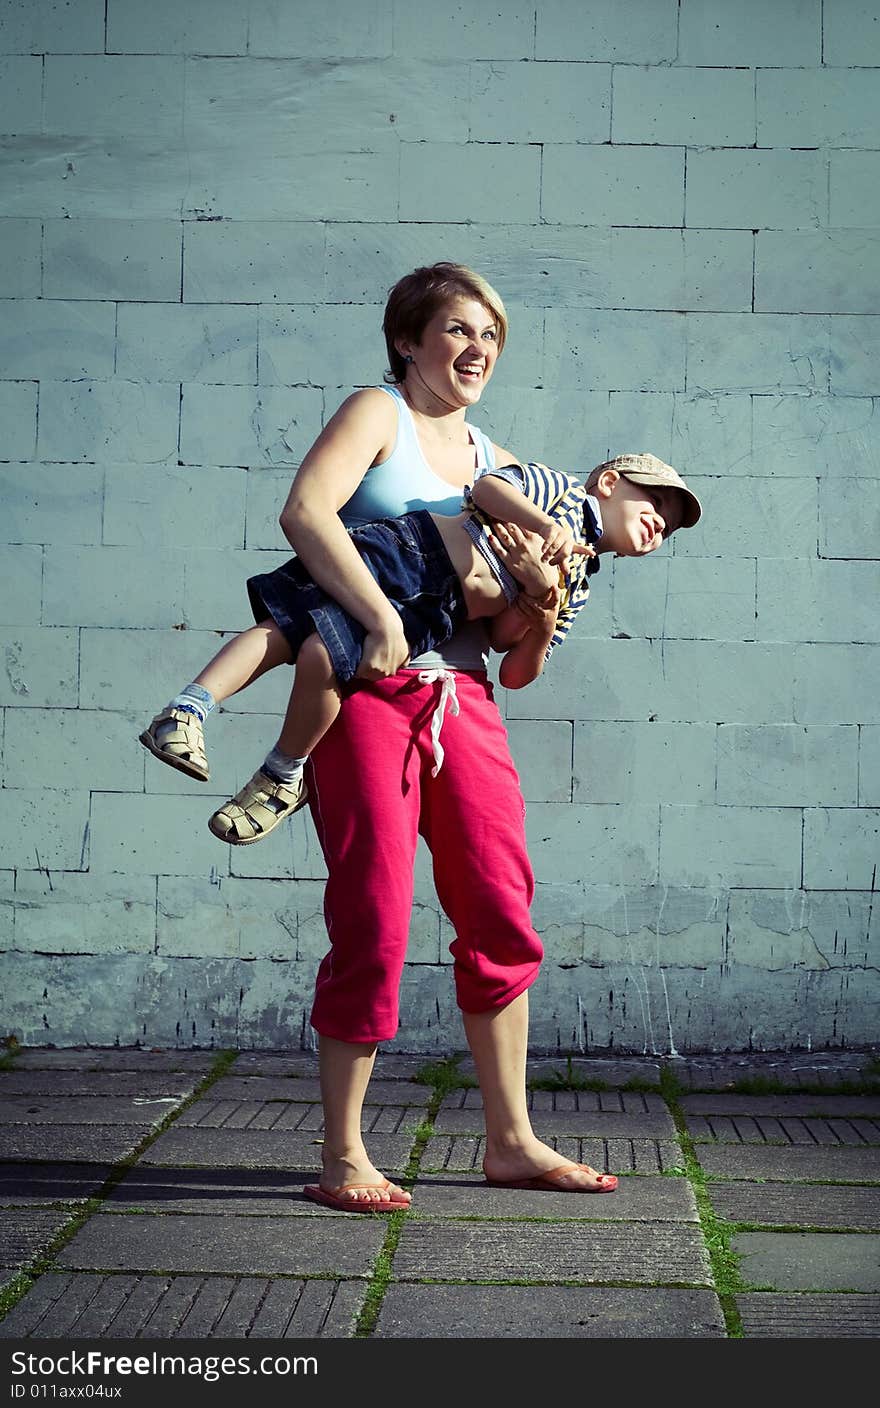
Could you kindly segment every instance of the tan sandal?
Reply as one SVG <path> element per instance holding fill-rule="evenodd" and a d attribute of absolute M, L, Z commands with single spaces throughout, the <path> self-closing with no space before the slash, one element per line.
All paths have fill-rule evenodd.
<path fill-rule="evenodd" d="M 210 775 L 204 741 L 203 726 L 197 715 L 187 710 L 168 707 L 154 718 L 146 730 L 139 735 L 139 740 L 156 758 L 195 779 L 201 781 L 209 781 Z"/>
<path fill-rule="evenodd" d="M 212 815 L 207 825 L 214 835 L 228 844 L 241 845 L 253 844 L 263 839 L 285 819 L 303 806 L 307 802 L 308 792 L 303 776 L 292 785 L 276 781 L 260 769 L 239 792 Z"/>

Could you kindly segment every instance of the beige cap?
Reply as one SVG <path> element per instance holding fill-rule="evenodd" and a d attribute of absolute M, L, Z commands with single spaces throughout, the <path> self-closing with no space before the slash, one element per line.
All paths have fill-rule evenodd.
<path fill-rule="evenodd" d="M 636 483 L 680 489 L 683 499 L 683 507 L 681 527 L 689 528 L 695 525 L 701 517 L 702 511 L 700 502 L 675 469 L 650 453 L 622 454 L 597 467 L 594 473 L 606 469 L 612 469 Z"/>

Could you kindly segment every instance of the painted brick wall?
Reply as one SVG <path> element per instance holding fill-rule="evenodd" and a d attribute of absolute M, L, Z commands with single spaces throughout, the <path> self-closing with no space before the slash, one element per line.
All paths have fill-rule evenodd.
<path fill-rule="evenodd" d="M 145 721 L 248 616 L 243 579 L 285 554 L 276 516 L 301 455 L 350 388 L 382 378 L 381 308 L 390 283 L 416 263 L 445 257 L 472 263 L 496 284 L 511 309 L 512 338 L 476 420 L 512 449 L 580 473 L 613 453 L 647 448 L 681 467 L 705 502 L 704 522 L 648 562 L 606 565 L 572 639 L 537 685 L 501 699 L 525 790 L 546 963 L 532 999 L 535 1048 L 670 1051 L 866 1044 L 877 1037 L 877 917 L 872 903 L 880 810 L 878 543 L 880 288 L 880 7 L 869 0 L 505 0 L 488 5 L 361 0 L 4 0 L 0 15 L 0 473 L 2 485 L 0 930 L 5 1028 L 27 1042 L 279 1046 L 311 1040 L 306 1018 L 315 968 L 324 948 L 321 853 L 303 817 L 258 847 L 228 851 L 207 833 L 206 816 L 251 773 L 273 736 L 290 675 L 265 679 L 211 721 L 212 785 L 203 789 L 152 763 L 135 740 Z M 430 1051 L 464 1044 L 449 973 L 449 933 L 421 854 L 399 1046 Z"/>

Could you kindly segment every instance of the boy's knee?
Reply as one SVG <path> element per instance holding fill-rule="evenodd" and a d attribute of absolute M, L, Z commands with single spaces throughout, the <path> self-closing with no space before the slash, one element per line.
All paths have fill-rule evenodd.
<path fill-rule="evenodd" d="M 305 672 L 312 678 L 326 681 L 334 678 L 334 672 L 328 651 L 320 636 L 315 632 L 306 638 L 301 647 L 296 662 L 297 672 Z"/>

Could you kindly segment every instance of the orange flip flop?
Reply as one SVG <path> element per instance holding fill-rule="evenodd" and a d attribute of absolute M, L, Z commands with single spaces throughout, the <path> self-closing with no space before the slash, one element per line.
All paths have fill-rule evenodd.
<path fill-rule="evenodd" d="M 387 1179 L 383 1179 L 379 1184 L 351 1184 L 343 1185 L 332 1191 L 326 1190 L 317 1185 L 305 1185 L 303 1191 L 305 1196 L 318 1203 L 338 1211 L 362 1213 L 389 1212 L 411 1207 L 411 1199 L 404 1197 L 398 1189 L 396 1197 L 393 1192 L 388 1200 L 356 1200 L 342 1195 L 350 1192 L 377 1189 L 385 1191 L 396 1187 Z"/>
<path fill-rule="evenodd" d="M 608 1174 L 601 1174 L 587 1165 L 570 1163 L 550 1170 L 542 1174 L 520 1179 L 506 1180 L 498 1180 L 485 1176 L 488 1186 L 527 1190 L 565 1192 L 576 1193 L 601 1193 L 612 1192 L 617 1188 L 618 1180 L 616 1176 Z M 596 1187 L 570 1187 L 565 1181 L 566 1176 L 576 1169 L 591 1174 L 599 1181 Z"/>

